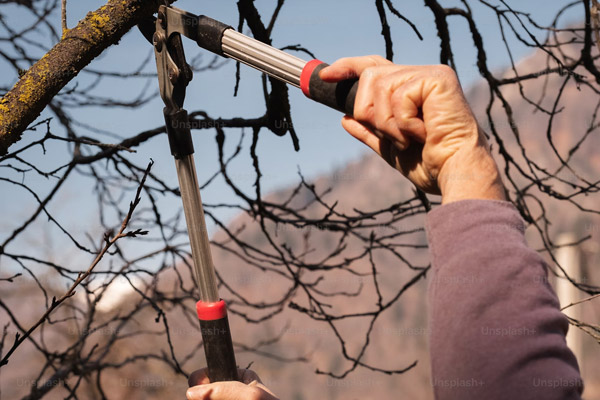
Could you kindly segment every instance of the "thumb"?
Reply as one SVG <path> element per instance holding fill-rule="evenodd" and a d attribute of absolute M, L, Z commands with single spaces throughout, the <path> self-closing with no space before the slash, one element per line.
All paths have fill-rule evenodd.
<path fill-rule="evenodd" d="M 260 388 L 261 385 L 255 381 L 248 385 L 238 382 L 231 381 L 227 382 L 220 382 L 192 387 L 186 393 L 187 400 L 244 400 L 249 399 L 272 400 L 277 400 L 276 398 L 264 390 Z"/>
<path fill-rule="evenodd" d="M 220 383 L 207 384 L 193 387 L 187 390 L 186 394 L 187 400 L 241 400 L 250 394 L 247 391 L 247 386 L 238 382 L 218 382 Z"/>

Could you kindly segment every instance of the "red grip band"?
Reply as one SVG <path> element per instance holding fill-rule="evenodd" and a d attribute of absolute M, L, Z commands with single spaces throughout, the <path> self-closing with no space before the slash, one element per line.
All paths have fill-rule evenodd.
<path fill-rule="evenodd" d="M 300 87 L 302 91 L 307 97 L 311 98 L 309 85 L 310 83 L 310 79 L 315 68 L 319 65 L 323 63 L 323 62 L 317 59 L 314 59 L 306 63 L 301 73 L 300 80 Z"/>
<path fill-rule="evenodd" d="M 197 314 L 199 319 L 204 321 L 215 320 L 225 318 L 227 314 L 226 305 L 224 301 L 220 300 L 221 301 L 211 303 L 200 301 L 197 302 L 196 305 Z"/>

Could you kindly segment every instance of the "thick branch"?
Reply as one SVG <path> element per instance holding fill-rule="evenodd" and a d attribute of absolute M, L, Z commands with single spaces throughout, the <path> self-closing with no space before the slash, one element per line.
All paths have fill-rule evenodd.
<path fill-rule="evenodd" d="M 110 0 L 107 4 L 95 11 L 90 13 L 74 28 L 64 33 L 62 40 L 28 70 L 15 85 L 0 101 L 0 155 L 6 154 L 8 147 L 19 140 L 23 131 L 32 123 L 56 94 L 67 84 L 88 64 L 108 47 L 118 42 L 120 38 L 142 19 L 151 16 L 158 8 L 159 0 Z"/>

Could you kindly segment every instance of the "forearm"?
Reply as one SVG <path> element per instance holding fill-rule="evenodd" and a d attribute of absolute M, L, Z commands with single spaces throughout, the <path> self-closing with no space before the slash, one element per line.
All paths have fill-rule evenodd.
<path fill-rule="evenodd" d="M 556 297 L 547 282 L 546 267 L 537 253 L 528 248 L 524 240 L 522 220 L 512 205 L 503 201 L 464 200 L 445 205 L 431 212 L 428 218 L 428 236 L 433 257 L 433 274 L 429 290 L 432 333 L 430 343 L 432 366 L 432 382 L 437 399 L 579 399 L 582 387 L 576 360 L 564 340 L 568 325 L 566 319 L 559 310 Z"/>

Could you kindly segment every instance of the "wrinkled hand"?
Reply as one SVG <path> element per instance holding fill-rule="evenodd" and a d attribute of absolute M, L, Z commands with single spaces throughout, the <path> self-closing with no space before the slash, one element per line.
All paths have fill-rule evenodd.
<path fill-rule="evenodd" d="M 359 84 L 354 107 L 354 117 L 344 116 L 342 126 L 353 136 L 371 148 L 392 166 L 397 169 L 418 187 L 428 193 L 441 194 L 443 203 L 469 198 L 505 199 L 497 167 L 491 156 L 485 139 L 466 101 L 455 73 L 449 66 L 408 66 L 396 65 L 378 55 L 341 59 L 321 71 L 320 76 L 323 80 L 332 82 L 359 77 Z"/>
<path fill-rule="evenodd" d="M 203 368 L 192 373 L 188 381 L 190 388 L 186 393 L 187 400 L 278 400 L 272 392 L 264 386 L 256 373 L 250 370 L 244 369 L 238 369 L 238 376 L 241 382 L 224 382 L 210 383 L 207 373 L 207 369 Z"/>

